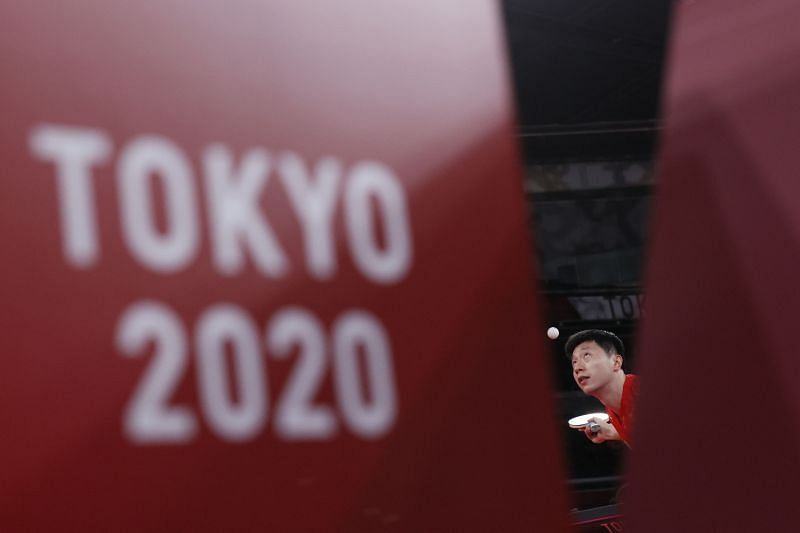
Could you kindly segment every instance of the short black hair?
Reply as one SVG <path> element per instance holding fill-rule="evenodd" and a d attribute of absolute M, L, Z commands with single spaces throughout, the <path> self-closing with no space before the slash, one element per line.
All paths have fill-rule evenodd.
<path fill-rule="evenodd" d="M 618 354 L 624 357 L 624 345 L 620 338 L 615 334 L 605 330 L 595 329 L 589 329 L 580 331 L 570 336 L 567 340 L 565 346 L 565 354 L 568 359 L 571 359 L 574 349 L 583 342 L 595 341 L 603 350 L 611 354 Z"/>

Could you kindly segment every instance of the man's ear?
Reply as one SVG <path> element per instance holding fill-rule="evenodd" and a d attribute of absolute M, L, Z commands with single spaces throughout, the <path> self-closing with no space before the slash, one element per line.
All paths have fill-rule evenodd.
<path fill-rule="evenodd" d="M 618 370 L 622 368 L 623 361 L 623 357 L 618 354 L 616 354 L 612 357 L 614 357 L 614 361 L 613 366 L 614 370 Z"/>

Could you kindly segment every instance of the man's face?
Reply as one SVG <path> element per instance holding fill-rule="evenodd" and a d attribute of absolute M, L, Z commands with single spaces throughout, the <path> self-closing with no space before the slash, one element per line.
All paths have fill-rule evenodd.
<path fill-rule="evenodd" d="M 621 367 L 621 357 L 617 355 L 611 355 L 600 347 L 595 341 L 587 341 L 580 344 L 573 350 L 572 359 L 573 376 L 576 382 L 583 392 L 587 394 L 592 394 L 611 382 L 614 375 Z"/>

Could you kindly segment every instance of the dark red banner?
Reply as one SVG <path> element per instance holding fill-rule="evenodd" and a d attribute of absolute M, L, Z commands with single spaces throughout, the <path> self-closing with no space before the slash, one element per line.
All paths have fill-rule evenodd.
<path fill-rule="evenodd" d="M 548 371 L 531 284 L 528 245 L 502 34 L 495 3 L 480 0 L 433 2 L 99 2 L 4 2 L 0 8 L 0 162 L 0 246 L 5 251 L 0 266 L 0 359 L 3 479 L 0 489 L 0 528 L 4 531 L 556 531 L 564 527 L 566 504 Z"/>
<path fill-rule="evenodd" d="M 759 2 L 711 0 L 679 3 L 674 30 L 666 108 L 667 127 L 662 152 L 662 183 L 659 188 L 648 277 L 648 306 L 638 354 L 643 383 L 626 519 L 632 530 L 653 532 L 666 531 L 792 531 L 797 529 L 793 500 L 800 469 L 800 391 L 794 378 L 797 359 L 793 346 L 800 282 L 797 272 L 800 256 L 799 168 L 800 108 L 797 104 L 800 87 L 800 5 L 791 0 L 774 0 Z"/>

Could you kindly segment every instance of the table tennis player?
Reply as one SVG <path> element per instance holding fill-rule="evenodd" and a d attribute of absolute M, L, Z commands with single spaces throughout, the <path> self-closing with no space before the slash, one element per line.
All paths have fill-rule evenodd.
<path fill-rule="evenodd" d="M 599 426 L 599 430 L 594 433 L 588 424 L 584 431 L 587 437 L 594 443 L 600 443 L 611 440 L 622 440 L 630 449 L 636 399 L 638 395 L 638 376 L 623 371 L 624 345 L 620 338 L 610 332 L 597 329 L 590 329 L 577 332 L 568 338 L 565 345 L 566 356 L 571 359 L 573 376 L 580 389 L 586 394 L 595 397 L 604 405 L 609 417 L 609 421 L 593 419 Z"/>

